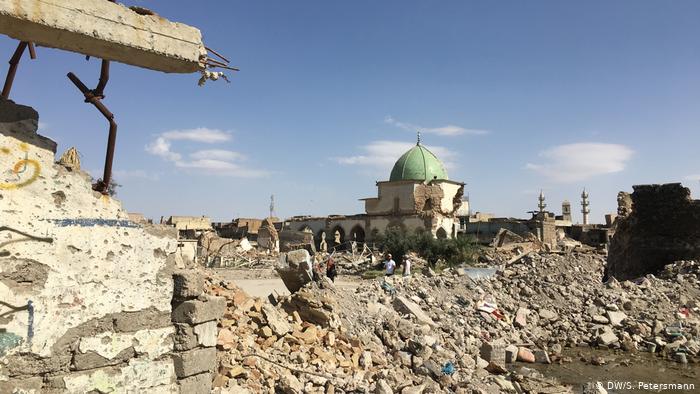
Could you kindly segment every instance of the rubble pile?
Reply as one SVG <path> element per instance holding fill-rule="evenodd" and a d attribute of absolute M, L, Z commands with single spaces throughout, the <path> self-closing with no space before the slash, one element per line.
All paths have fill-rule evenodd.
<path fill-rule="evenodd" d="M 271 301 L 251 298 L 231 283 L 212 281 L 210 293 L 228 299 L 228 309 L 221 323 L 217 342 L 219 363 L 215 386 L 222 392 L 270 392 L 301 393 L 358 392 L 393 393 L 456 392 L 565 392 L 568 388 L 543 378 L 526 365 L 533 362 L 546 363 L 571 361 L 561 354 L 565 347 L 602 346 L 632 351 L 650 351 L 680 362 L 696 363 L 698 357 L 700 281 L 697 262 L 680 262 L 667 268 L 668 276 L 663 278 L 648 276 L 636 282 L 602 282 L 604 261 L 602 256 L 589 253 L 567 254 L 527 254 L 507 264 L 491 277 L 473 280 L 464 268 L 449 269 L 436 273 L 429 269 L 406 278 L 396 277 L 362 282 L 356 289 L 334 288 L 330 282 L 310 283 L 294 294 Z"/>
<path fill-rule="evenodd" d="M 206 232 L 199 237 L 198 243 L 200 247 L 199 258 L 203 260 L 206 266 L 213 268 L 242 268 L 251 269 L 268 268 L 272 266 L 277 259 L 277 253 L 261 248 L 256 248 L 247 238 L 237 239 L 226 238 L 220 237 L 213 232 Z"/>
<path fill-rule="evenodd" d="M 662 279 L 649 275 L 635 282 L 602 281 L 604 257 L 593 254 L 575 253 L 570 255 L 543 254 L 528 255 L 500 269 L 494 277 L 477 281 L 471 280 L 462 269 L 446 270 L 443 274 L 425 278 L 415 277 L 408 281 L 396 283 L 395 289 L 397 296 L 405 295 L 421 307 L 429 318 L 437 322 L 442 329 L 459 339 L 458 332 L 488 342 L 495 340 L 517 345 L 527 344 L 530 350 L 545 352 L 540 359 L 556 359 L 562 347 L 589 346 L 603 346 L 633 351 L 639 350 L 657 352 L 682 362 L 697 358 L 700 350 L 700 285 L 697 262 L 680 262 L 665 268 L 669 279 Z M 383 303 L 383 299 L 374 297 L 377 289 L 357 289 L 369 303 L 376 302 Z M 455 342 L 454 346 L 461 347 L 462 342 Z M 371 324 L 371 318 L 362 323 Z"/>

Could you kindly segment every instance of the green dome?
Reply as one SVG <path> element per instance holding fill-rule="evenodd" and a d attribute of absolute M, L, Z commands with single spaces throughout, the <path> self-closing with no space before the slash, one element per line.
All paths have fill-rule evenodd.
<path fill-rule="evenodd" d="M 441 161 L 431 152 L 419 143 L 402 155 L 395 164 L 391 172 L 390 181 L 417 180 L 427 182 L 435 179 L 442 180 L 448 180 L 448 175 Z"/>

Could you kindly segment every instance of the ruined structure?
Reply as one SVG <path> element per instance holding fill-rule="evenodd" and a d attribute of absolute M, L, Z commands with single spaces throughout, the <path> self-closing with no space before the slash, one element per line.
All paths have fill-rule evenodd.
<path fill-rule="evenodd" d="M 174 252 L 177 244 L 175 229 L 131 222 L 118 201 L 92 190 L 89 175 L 54 163 L 55 142 L 36 134 L 39 114 L 31 108 L 0 99 L 0 278 L 0 392 L 9 393 L 20 389 L 41 392 L 177 392 L 179 387 L 174 363 L 170 356 L 175 330 L 171 322 L 172 274 L 176 264 Z"/>
<path fill-rule="evenodd" d="M 203 69 L 207 53 L 199 30 L 193 27 L 169 21 L 146 10 L 136 11 L 109 1 L 67 0 L 15 1 L 4 0 L 0 2 L 0 20 L 1 32 L 20 41 L 36 43 L 38 45 L 57 48 L 142 67 L 166 72 L 189 73 Z"/>
<path fill-rule="evenodd" d="M 258 234 L 257 241 L 259 246 L 274 252 L 279 252 L 280 246 L 280 241 L 279 234 L 275 226 L 275 224 L 272 218 L 266 218 L 258 230 Z"/>
<path fill-rule="evenodd" d="M 441 161 L 421 143 L 419 138 L 417 144 L 399 158 L 392 169 L 389 180 L 377 182 L 378 193 L 377 197 L 365 198 L 365 214 L 346 216 L 310 217 L 293 217 L 290 221 L 290 227 L 295 230 L 307 230 L 313 232 L 317 245 L 321 242 L 322 234 L 326 233 L 326 239 L 335 239 L 336 231 L 340 236 L 341 244 L 370 241 L 374 233 L 381 233 L 390 228 L 401 228 L 408 231 L 425 230 L 438 238 L 448 238 L 455 237 L 459 228 L 458 210 L 468 211 L 462 198 L 464 193 L 464 183 L 449 180 L 447 173 Z"/>
<path fill-rule="evenodd" d="M 606 278 L 614 277 L 620 280 L 636 278 L 649 273 L 657 273 L 666 265 L 678 260 L 700 259 L 700 201 L 691 199 L 690 190 L 679 183 L 657 185 L 637 185 L 632 187 L 634 191 L 631 195 L 631 207 L 626 193 L 621 192 L 618 196 L 619 207 L 615 233 L 611 241 L 606 269 Z"/>
<path fill-rule="evenodd" d="M 190 239 L 197 238 L 205 232 L 213 230 L 212 224 L 210 218 L 205 216 L 171 216 L 162 224 L 166 224 L 176 228 L 180 238 L 188 238 Z"/>
<path fill-rule="evenodd" d="M 119 202 L 108 196 L 117 130 L 114 116 L 102 102 L 112 60 L 161 71 L 187 73 L 201 71 L 203 80 L 222 76 L 207 70 L 213 67 L 229 68 L 226 62 L 209 58 L 198 29 L 166 20 L 143 8 L 130 9 L 111 1 L 69 0 L 0 0 L 0 32 L 20 41 L 10 63 L 0 99 L 0 393 L 105 393 L 110 392 L 147 393 L 209 393 L 211 388 L 217 324 L 223 310 L 221 300 L 204 297 L 191 280 L 181 281 L 177 292 L 173 293 L 173 269 L 183 263 L 178 253 L 177 228 L 132 221 Z M 81 170 L 77 150 L 71 149 L 55 164 L 56 143 L 37 134 L 38 114 L 33 109 L 8 100 L 21 57 L 28 47 L 31 58 L 36 58 L 35 44 L 102 58 L 100 78 L 95 89 L 89 89 L 73 72 L 67 77 L 110 123 L 103 179 L 91 186 L 91 177 Z"/>
<path fill-rule="evenodd" d="M 562 203 L 562 214 L 560 219 L 559 218 L 559 216 L 557 219 L 564 221 L 572 223 L 572 218 L 571 205 L 569 201 L 565 199 Z"/>

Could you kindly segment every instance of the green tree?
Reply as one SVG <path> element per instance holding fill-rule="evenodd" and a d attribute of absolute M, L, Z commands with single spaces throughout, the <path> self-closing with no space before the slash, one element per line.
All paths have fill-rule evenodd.
<path fill-rule="evenodd" d="M 441 261 L 450 266 L 458 265 L 463 263 L 470 264 L 474 262 L 479 252 L 479 247 L 473 239 L 474 238 L 459 237 L 448 239 L 440 239 L 434 238 L 430 232 L 424 231 L 419 231 L 409 232 L 399 228 L 389 228 L 383 233 L 377 235 L 376 239 L 376 243 L 383 253 L 391 253 L 396 259 L 400 259 L 404 255 L 411 251 L 416 253 L 434 267 Z"/>

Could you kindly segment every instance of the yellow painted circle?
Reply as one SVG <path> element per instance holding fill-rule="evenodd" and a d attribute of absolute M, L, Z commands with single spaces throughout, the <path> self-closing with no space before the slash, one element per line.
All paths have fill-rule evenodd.
<path fill-rule="evenodd" d="M 17 183 L 0 183 L 0 189 L 8 190 L 20 188 L 28 185 L 34 182 L 40 176 L 41 167 L 37 160 L 30 159 L 22 159 L 15 164 L 13 168 L 13 173 L 17 174 L 22 166 L 27 165 L 33 167 L 33 171 L 31 176 L 25 180 L 21 182 Z"/>

